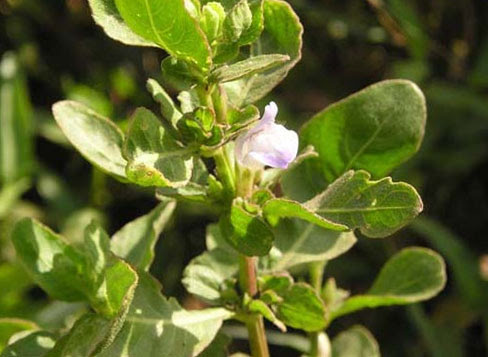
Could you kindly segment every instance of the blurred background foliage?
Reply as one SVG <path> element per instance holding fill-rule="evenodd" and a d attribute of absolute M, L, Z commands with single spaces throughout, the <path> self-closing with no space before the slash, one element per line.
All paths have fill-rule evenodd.
<path fill-rule="evenodd" d="M 327 276 L 334 276 L 340 286 L 354 292 L 364 291 L 386 258 L 404 246 L 421 245 L 433 247 L 447 259 L 449 280 L 446 290 L 430 302 L 404 309 L 400 307 L 361 312 L 334 323 L 330 329 L 331 335 L 355 323 L 365 324 L 379 340 L 383 356 L 432 356 L 452 357 L 488 355 L 488 247 L 486 236 L 488 217 L 488 26 L 488 2 L 484 0 L 346 0 L 290 0 L 305 26 L 303 59 L 273 95 L 281 110 L 279 120 L 296 129 L 313 114 L 331 103 L 372 83 L 387 78 L 408 78 L 419 84 L 428 99 L 428 119 L 425 139 L 419 154 L 392 175 L 415 185 L 420 191 L 425 203 L 425 213 L 406 229 L 385 240 L 361 240 L 352 252 L 330 263 L 326 269 Z M 80 310 L 80 306 L 50 301 L 40 289 L 35 287 L 15 259 L 9 239 L 9 230 L 21 216 L 34 216 L 71 238 L 81 234 L 80 228 L 95 217 L 112 233 L 126 222 L 148 211 L 157 203 L 150 192 L 118 183 L 92 167 L 72 149 L 56 126 L 50 112 L 51 103 L 64 98 L 81 101 L 123 126 L 135 106 L 154 106 L 145 88 L 145 79 L 151 77 L 162 81 L 159 64 L 166 54 L 156 49 L 128 47 L 110 40 L 92 21 L 86 0 L 0 0 L 0 323 L 8 322 L 7 318 L 26 317 L 46 328 L 65 325 L 67 312 Z M 204 227 L 216 218 L 201 206 L 180 205 L 172 222 L 157 246 L 157 258 L 151 272 L 162 281 L 166 294 L 178 296 L 186 307 L 198 307 L 200 303 L 186 294 L 179 281 L 185 264 L 204 249 Z M 273 354 L 297 356 L 296 352 L 276 347 Z M 0 329 L 0 350 L 6 341 Z"/>

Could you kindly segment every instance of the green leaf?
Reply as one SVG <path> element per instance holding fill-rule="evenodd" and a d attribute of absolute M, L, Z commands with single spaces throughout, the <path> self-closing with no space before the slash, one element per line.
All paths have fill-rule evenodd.
<path fill-rule="evenodd" d="M 152 42 L 164 49 L 171 55 L 184 60 L 192 62 L 202 69 L 206 69 L 211 65 L 210 48 L 203 32 L 198 25 L 196 21 L 189 13 L 185 7 L 185 0 L 175 0 L 164 2 L 157 0 L 115 0 L 115 4 L 126 24 L 137 34 L 143 38 Z"/>
<path fill-rule="evenodd" d="M 89 4 L 92 12 L 92 16 L 96 23 L 103 28 L 104 32 L 111 38 L 128 45 L 141 46 L 150 46 L 154 47 L 158 46 L 154 42 L 144 39 L 135 33 L 125 24 L 116 7 L 114 0 L 89 0 Z"/>
<path fill-rule="evenodd" d="M 380 357 L 380 352 L 378 344 L 373 335 L 364 327 L 360 325 L 356 325 L 340 333 L 332 340 L 332 357 Z"/>
<path fill-rule="evenodd" d="M 322 301 L 312 287 L 304 283 L 295 283 L 288 287 L 288 289 L 280 289 L 277 292 L 284 300 L 276 305 L 276 313 L 278 318 L 284 322 L 288 326 L 306 331 L 318 331 L 323 329 L 327 324 L 325 307 Z"/>
<path fill-rule="evenodd" d="M 85 231 L 84 245 L 78 248 L 66 243 L 63 238 L 35 220 L 27 218 L 20 221 L 13 230 L 12 238 L 17 255 L 34 279 L 43 289 L 56 299 L 68 301 L 88 301 L 94 309 L 108 317 L 113 317 L 126 308 L 132 297 L 137 280 L 137 276 L 130 266 L 115 257 L 109 250 L 109 238 L 103 230 L 94 224 L 89 225 Z"/>
<path fill-rule="evenodd" d="M 180 135 L 181 133 L 182 141 L 186 143 L 204 143 L 207 145 L 213 145 L 219 142 L 222 137 L 222 131 L 215 125 L 215 114 L 214 110 L 204 106 L 200 106 L 190 113 L 186 113 L 179 121 L 177 125 Z"/>
<path fill-rule="evenodd" d="M 201 105 L 200 100 L 196 91 L 193 87 L 192 89 L 191 89 L 187 91 L 181 91 L 177 97 L 180 102 L 181 111 L 186 114 L 187 113 L 191 113 L 194 111 Z"/>
<path fill-rule="evenodd" d="M 281 218 L 298 218 L 323 228 L 338 231 L 345 231 L 350 229 L 346 226 L 332 222 L 313 212 L 307 209 L 307 207 L 297 202 L 281 198 L 269 199 L 262 208 L 264 217 L 274 226 L 277 225 Z"/>
<path fill-rule="evenodd" d="M 237 257 L 237 253 L 235 250 L 228 242 L 222 233 L 221 228 L 219 224 L 211 224 L 207 226 L 206 233 L 206 250 L 212 250 L 218 248 L 226 251 L 231 254 L 235 254 Z"/>
<path fill-rule="evenodd" d="M 100 353 L 97 357 L 109 357 L 118 356 L 124 353 L 129 356 L 159 357 L 163 353 L 168 356 L 196 356 L 208 346 L 219 330 L 223 321 L 231 317 L 233 313 L 222 308 L 213 308 L 200 310 L 186 311 L 173 299 L 167 299 L 160 294 L 161 287 L 149 276 L 144 273 L 139 276 L 139 284 L 124 324 L 121 330 L 111 345 Z"/>
<path fill-rule="evenodd" d="M 223 32 L 225 40 L 229 42 L 237 42 L 245 30 L 246 31 L 251 26 L 252 22 L 252 13 L 247 0 L 239 0 L 233 7 L 229 12 L 226 17 L 223 24 Z"/>
<path fill-rule="evenodd" d="M 308 195 L 303 195 L 302 192 L 316 192 L 306 185 L 301 184 L 294 184 L 297 182 L 292 180 L 293 185 L 288 185 L 288 180 L 286 180 L 290 173 L 295 171 L 294 169 L 304 161 L 313 157 L 317 157 L 319 155 L 314 150 L 313 146 L 309 145 L 302 149 L 298 154 L 295 159 L 291 162 L 286 170 L 275 168 L 269 168 L 263 172 L 261 180 L 261 187 L 266 187 L 268 188 L 280 183 L 283 192 L 289 197 L 308 197 Z M 309 196 L 313 197 L 313 193 Z"/>
<path fill-rule="evenodd" d="M 233 203 L 229 214 L 224 217 L 221 221 L 221 228 L 224 235 L 232 246 L 238 251 L 249 256 L 263 256 L 267 254 L 271 248 L 273 243 L 273 233 L 270 228 L 259 216 L 249 213 L 242 207 L 242 203 L 236 199 Z"/>
<path fill-rule="evenodd" d="M 171 217 L 176 206 L 176 202 L 172 200 L 165 200 L 150 212 L 126 224 L 112 236 L 111 243 L 111 249 L 113 253 L 120 257 L 138 269 L 146 271 L 148 270 L 154 258 L 154 248 L 159 236 Z"/>
<path fill-rule="evenodd" d="M 240 54 L 238 43 L 234 42 L 232 43 L 221 43 L 216 46 L 215 50 L 215 54 L 213 60 L 214 64 L 224 64 L 232 61 Z"/>
<path fill-rule="evenodd" d="M 196 76 L 194 72 L 192 72 L 188 64 L 182 60 L 178 60 L 178 59 L 172 56 L 168 56 L 162 60 L 161 65 L 162 74 L 163 80 L 163 84 L 173 88 L 178 91 L 182 91 L 189 90 L 197 81 L 197 83 L 203 79 L 198 76 Z"/>
<path fill-rule="evenodd" d="M 110 174 L 121 180 L 126 180 L 125 168 L 127 162 L 122 155 L 122 145 L 124 138 L 123 134 L 119 128 L 110 120 L 99 115 L 81 103 L 70 101 L 62 101 L 54 104 L 53 109 L 54 118 L 67 138 L 80 153 L 90 162 L 105 172 Z"/>
<path fill-rule="evenodd" d="M 191 179 L 185 186 L 176 188 L 166 187 L 158 188 L 156 191 L 156 197 L 161 200 L 167 199 L 168 196 L 180 200 L 185 200 L 197 202 L 209 203 L 208 190 L 206 186 L 210 176 L 205 165 L 201 159 L 194 159 L 194 166 Z"/>
<path fill-rule="evenodd" d="M 20 179 L 30 174 L 33 168 L 33 133 L 32 110 L 26 81 L 14 53 L 7 53 L 3 55 L 0 64 L 0 177 L 0 187 L 6 185 L 15 183 Z"/>
<path fill-rule="evenodd" d="M 259 119 L 260 115 L 258 108 L 253 105 L 249 105 L 241 109 L 229 108 L 227 115 L 228 115 L 228 122 L 231 126 L 229 132 L 237 132 L 245 129 L 250 126 L 253 122 Z"/>
<path fill-rule="evenodd" d="M 223 333 L 218 333 L 214 340 L 212 342 L 202 353 L 197 356 L 200 357 L 228 357 L 228 346 L 231 342 L 231 338 Z"/>
<path fill-rule="evenodd" d="M 238 273 L 238 255 L 220 248 L 216 248 L 205 252 L 201 255 L 193 259 L 188 266 L 184 270 L 182 282 L 188 292 L 212 304 L 222 304 L 222 292 L 226 287 L 225 282 Z"/>
<path fill-rule="evenodd" d="M 16 333 L 23 331 L 35 330 L 38 329 L 37 325 L 33 322 L 26 320 L 19 319 L 15 318 L 0 318 L 0 351 L 2 351 L 6 345 L 10 337 Z"/>
<path fill-rule="evenodd" d="M 158 82 L 153 79 L 148 79 L 146 85 L 148 90 L 151 94 L 154 100 L 160 104 L 162 116 L 175 128 L 179 119 L 182 117 L 182 113 L 178 110 L 175 104 L 171 98 Z"/>
<path fill-rule="evenodd" d="M 299 60 L 301 56 L 302 38 L 303 28 L 298 17 L 287 2 L 280 0 L 266 0 L 264 3 L 264 29 L 259 40 L 252 45 L 252 51 L 253 55 L 273 54 L 280 54 L 289 56 L 290 60 L 280 66 L 276 66 L 264 72 L 251 77 L 225 83 L 224 86 L 231 102 L 238 107 L 255 102 L 267 94 L 286 77 L 288 72 Z"/>
<path fill-rule="evenodd" d="M 16 225 L 12 233 L 12 240 L 14 244 L 18 258 L 19 258 L 37 283 L 53 297 L 59 300 L 70 301 L 79 301 L 84 300 L 84 295 L 80 290 L 77 281 L 79 273 L 83 267 L 83 255 L 74 248 L 66 243 L 61 236 L 57 235 L 47 227 L 32 219 L 25 218 Z"/>
<path fill-rule="evenodd" d="M 98 312 L 107 317 L 113 317 L 127 309 L 133 296 L 135 287 L 137 283 L 137 276 L 133 269 L 126 263 L 114 256 L 110 249 L 110 240 L 106 232 L 93 221 L 85 230 L 85 236 L 82 253 L 84 260 L 83 271 L 84 275 L 81 281 L 84 284 L 82 288 L 93 308 Z"/>
<path fill-rule="evenodd" d="M 446 260 L 452 272 L 452 277 L 460 295 L 462 295 L 464 301 L 475 309 L 483 309 L 488 299 L 488 281 L 484 280 L 480 273 L 479 260 L 476 253 L 470 250 L 463 239 L 452 232 L 440 223 L 423 215 L 414 221 L 408 228 L 425 238 L 429 244 L 439 252 Z"/>
<path fill-rule="evenodd" d="M 16 341 L 9 341 L 12 343 L 4 349 L 0 357 L 44 357 L 49 350 L 54 346 L 55 342 L 54 334 L 44 331 L 35 331 L 37 332 L 28 333 L 27 335 L 23 332 L 17 334 L 12 337 Z"/>
<path fill-rule="evenodd" d="M 429 299 L 438 294 L 443 288 L 446 282 L 446 276 L 445 263 L 441 256 L 428 248 L 413 247 L 404 249 L 388 260 L 381 270 L 371 287 L 366 294 L 353 296 L 345 301 L 343 305 L 331 313 L 330 321 L 340 316 L 365 308 L 372 308 L 380 306 L 398 305 L 409 304 Z"/>
<path fill-rule="evenodd" d="M 92 356 L 110 344 L 120 330 L 123 320 L 121 322 L 119 319 L 109 320 L 93 313 L 86 313 L 76 322 L 66 335 L 57 341 L 53 349 L 44 357 L 87 356 Z"/>
<path fill-rule="evenodd" d="M 305 263 L 309 263 L 333 259 L 349 250 L 356 242 L 356 238 L 353 232 L 340 232 L 324 229 L 312 224 L 296 219 L 291 220 L 287 219 L 283 219 L 273 231 L 275 236 L 275 240 L 274 245 L 277 249 L 277 253 L 270 266 L 267 270 L 274 272 L 285 271 L 295 266 Z"/>
<path fill-rule="evenodd" d="M 257 73 L 261 72 L 282 64 L 290 60 L 289 55 L 275 54 L 268 55 L 260 55 L 253 57 L 228 65 L 224 65 L 217 68 L 210 73 L 213 81 L 222 83 L 234 80 Z"/>
<path fill-rule="evenodd" d="M 300 135 L 300 142 L 302 146 L 313 145 L 320 157 L 304 162 L 306 169 L 302 165 L 297 169 L 305 175 L 322 174 L 329 184 L 349 169 L 363 169 L 371 173 L 374 178 L 380 178 L 386 175 L 396 167 L 410 158 L 419 149 L 424 133 L 426 118 L 426 108 L 425 99 L 421 91 L 414 83 L 404 80 L 388 80 L 370 86 L 330 106 L 312 118 L 302 129 Z M 306 184 L 310 181 L 305 179 L 301 184 Z"/>
<path fill-rule="evenodd" d="M 190 179 L 193 166 L 193 159 L 191 150 L 182 146 L 173 139 L 170 134 L 162 125 L 156 116 L 151 112 L 144 108 L 138 108 L 133 115 L 131 124 L 129 128 L 123 150 L 124 154 L 128 161 L 126 172 L 129 180 L 141 186 L 174 187 L 180 187 L 185 185 Z"/>
<path fill-rule="evenodd" d="M 371 238 L 383 238 L 393 233 L 408 223 L 422 211 L 423 207 L 422 201 L 414 188 L 408 184 L 392 182 L 390 177 L 375 181 L 370 181 L 370 174 L 365 171 L 351 171 L 347 172 L 332 184 L 322 193 L 304 204 L 310 211 L 314 212 L 331 221 L 346 225 L 351 229 L 359 228 L 362 233 Z"/>
<path fill-rule="evenodd" d="M 206 230 L 206 252 L 192 260 L 185 270 L 183 282 L 187 289 L 204 300 L 211 302 L 216 300 L 217 293 L 220 297 L 219 303 L 229 298 L 228 293 L 232 294 L 231 288 L 236 281 L 232 278 L 237 274 L 239 267 L 239 254 L 229 243 L 223 234 L 219 224 L 209 224 Z M 190 275 L 195 279 L 191 282 Z M 204 294 L 205 290 L 208 293 Z"/>

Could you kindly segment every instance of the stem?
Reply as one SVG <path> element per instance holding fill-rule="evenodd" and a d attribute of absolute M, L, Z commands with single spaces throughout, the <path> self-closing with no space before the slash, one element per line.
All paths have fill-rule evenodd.
<path fill-rule="evenodd" d="M 212 93 L 213 104 L 214 106 L 216 117 L 216 121 L 221 124 L 227 124 L 227 97 L 225 91 L 222 87 L 218 86 L 216 86 Z"/>
<path fill-rule="evenodd" d="M 225 188 L 228 192 L 231 197 L 233 197 L 236 190 L 235 175 L 234 169 L 231 166 L 228 159 L 226 154 L 224 151 L 223 146 L 214 153 L 213 157 L 215 161 L 216 165 L 216 169 L 217 173 L 223 184 Z"/>
<path fill-rule="evenodd" d="M 269 353 L 264 326 L 263 317 L 258 314 L 249 314 L 246 322 L 251 352 L 253 357 L 269 357 Z M 239 281 L 242 290 L 247 293 L 250 297 L 254 297 L 258 293 L 256 271 L 255 258 L 242 255 L 240 255 L 239 268 Z"/>
<path fill-rule="evenodd" d="M 309 267 L 310 282 L 312 286 L 316 291 L 319 295 L 322 287 L 324 273 L 324 269 L 328 261 L 324 261 L 322 262 L 311 263 Z"/>
<path fill-rule="evenodd" d="M 263 318 L 260 314 L 252 314 L 246 324 L 248 330 L 251 353 L 253 357 L 269 357 L 269 352 L 265 332 Z"/>
<path fill-rule="evenodd" d="M 240 286 L 242 291 L 247 293 L 250 297 L 254 297 L 258 293 L 257 284 L 256 272 L 255 261 L 255 257 L 249 257 L 244 255 L 240 255 L 239 260 L 240 258 L 239 265 L 239 280 Z"/>
<path fill-rule="evenodd" d="M 331 351 L 330 342 L 327 335 L 323 332 L 314 332 L 309 334 L 310 342 L 311 343 L 310 356 L 315 357 L 330 357 Z M 310 282 L 313 287 L 320 296 L 323 281 L 324 271 L 327 261 L 320 262 L 312 263 L 309 266 L 309 270 Z"/>

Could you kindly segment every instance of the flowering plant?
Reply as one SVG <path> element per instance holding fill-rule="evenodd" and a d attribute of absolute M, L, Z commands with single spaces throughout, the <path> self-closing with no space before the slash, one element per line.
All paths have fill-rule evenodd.
<path fill-rule="evenodd" d="M 95 221 L 85 228 L 83 242 L 60 236 L 34 219 L 26 218 L 17 224 L 12 237 L 18 256 L 37 283 L 54 298 L 70 302 L 82 302 L 91 308 L 61 332 L 40 330 L 16 336 L 1 356 L 75 356 L 224 356 L 231 329 L 221 328 L 237 322 L 247 327 L 251 356 L 270 356 L 264 319 L 284 333 L 290 328 L 304 331 L 300 352 L 316 357 L 379 356 L 379 347 L 372 334 L 363 326 L 354 326 L 329 339 L 327 329 L 336 319 L 361 309 L 418 302 L 434 297 L 445 285 L 445 269 L 443 259 L 430 249 L 415 247 L 400 250 L 387 261 L 367 292 L 352 295 L 338 286 L 333 277 L 324 280 L 325 264 L 350 250 L 359 239 L 384 238 L 405 226 L 421 212 L 424 205 L 413 186 L 384 177 L 416 153 L 422 141 L 426 117 L 424 95 L 414 83 L 403 80 L 389 80 L 372 85 L 317 113 L 297 133 L 275 122 L 279 107 L 273 102 L 267 105 L 261 119 L 256 103 L 280 83 L 300 58 L 303 28 L 290 5 L 282 0 L 228 0 L 216 1 L 180 0 L 90 0 L 93 17 L 109 37 L 129 45 L 158 47 L 170 54 L 161 63 L 164 85 L 150 78 L 146 87 L 160 107 L 159 115 L 143 107 L 135 110 L 126 131 L 83 104 L 64 100 L 53 105 L 54 117 L 70 143 L 92 164 L 123 183 L 153 188 L 161 203 L 147 214 L 129 223 L 110 237 Z M 219 214 L 207 229 L 206 250 L 186 267 L 182 281 L 187 291 L 206 304 L 202 310 L 185 310 L 173 299 L 165 297 L 149 271 L 154 255 L 154 246 L 179 200 L 213 206 Z M 177 101 L 164 89 L 170 87 L 177 92 Z"/>

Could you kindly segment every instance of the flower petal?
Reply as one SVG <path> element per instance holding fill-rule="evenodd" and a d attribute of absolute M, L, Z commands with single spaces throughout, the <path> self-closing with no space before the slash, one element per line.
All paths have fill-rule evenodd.
<path fill-rule="evenodd" d="M 240 135 L 236 140 L 235 151 L 236 158 L 240 165 L 250 168 L 258 169 L 265 165 L 278 168 L 286 168 L 296 157 L 298 149 L 298 136 L 296 132 L 286 129 L 283 125 L 275 124 L 275 119 L 278 109 L 274 102 L 270 102 L 266 107 L 262 118 L 257 125 L 245 133 Z"/>

